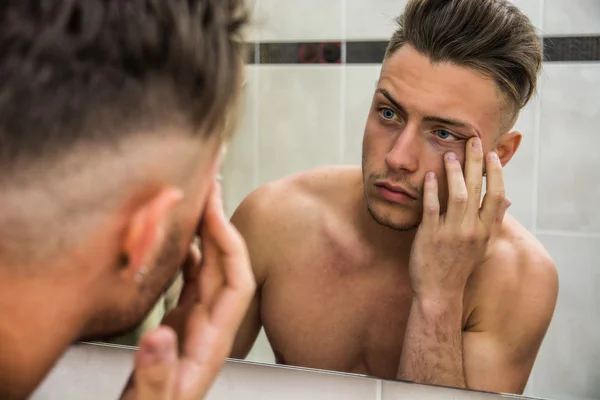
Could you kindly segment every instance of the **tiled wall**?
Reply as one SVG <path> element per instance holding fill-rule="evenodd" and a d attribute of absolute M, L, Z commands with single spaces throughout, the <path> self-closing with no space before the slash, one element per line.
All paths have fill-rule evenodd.
<path fill-rule="evenodd" d="M 205 400 L 361 400 L 397 400 L 401 399 L 422 400 L 454 400 L 458 399 L 477 400 L 506 400 L 504 396 L 397 382 L 391 382 L 357 376 L 326 373 L 292 368 L 285 368 L 232 361 L 227 361 Z M 108 400 L 117 399 L 130 374 L 133 354 L 131 350 L 102 346 L 76 345 L 69 350 L 52 372 L 33 395 L 30 400 Z"/>
<path fill-rule="evenodd" d="M 600 6 L 600 0 L 515 0 L 536 25 L 548 48 L 539 94 L 523 112 L 516 126 L 524 133 L 522 147 L 506 169 L 509 196 L 513 202 L 511 212 L 545 244 L 557 263 L 560 277 L 560 294 L 555 316 L 533 372 L 527 394 L 562 399 L 600 398 L 600 313 L 594 310 L 600 305 L 600 263 L 594 250 L 600 248 L 600 213 L 595 206 L 600 203 L 600 160 L 594 152 L 600 147 Z M 237 136 L 231 145 L 224 169 L 224 187 L 226 206 L 230 214 L 251 190 L 266 182 L 296 172 L 321 165 L 360 162 L 362 132 L 380 68 L 378 56 L 394 27 L 393 21 L 406 3 L 402 0 L 254 0 L 257 23 L 250 32 L 250 40 L 255 43 L 253 63 L 247 67 L 248 76 L 246 113 Z M 299 43 L 341 42 L 339 61 L 323 64 L 300 64 L 297 51 Z M 253 360 L 272 361 L 273 357 L 262 334 L 250 356 Z"/>

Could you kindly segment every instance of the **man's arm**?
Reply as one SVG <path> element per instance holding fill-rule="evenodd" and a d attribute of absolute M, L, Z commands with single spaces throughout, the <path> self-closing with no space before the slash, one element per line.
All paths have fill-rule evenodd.
<path fill-rule="evenodd" d="M 545 256 L 536 260 L 527 260 L 514 269 L 519 272 L 512 282 L 498 282 L 495 288 L 501 288 L 477 311 L 479 321 L 466 332 L 461 331 L 462 307 L 462 298 L 448 299 L 415 299 L 407 327 L 398 378 L 417 382 L 505 393 L 521 394 L 524 390 L 540 346 L 550 323 L 555 307 L 558 290 L 558 279 L 553 262 Z"/>
<path fill-rule="evenodd" d="M 425 178 L 423 194 L 423 216 L 411 248 L 409 271 L 414 297 L 406 331 L 398 373 L 399 379 L 449 386 L 501 391 L 522 391 L 553 312 L 556 296 L 556 272 L 553 265 L 548 266 L 548 257 L 535 256 L 536 250 L 519 250 L 514 243 L 492 254 L 487 250 L 500 246 L 498 237 L 509 202 L 506 198 L 502 165 L 497 153 L 490 151 L 484 157 L 480 138 L 474 136 L 466 143 L 464 172 L 456 153 L 448 152 L 444 156 L 448 193 L 447 209 L 441 214 L 437 175 L 431 171 Z M 502 258 L 485 264 L 499 267 L 487 271 L 493 280 L 482 286 L 479 280 L 475 286 L 487 292 L 479 294 L 477 307 L 473 312 L 480 315 L 470 332 L 462 334 L 463 299 L 469 280 L 479 271 L 487 257 L 494 254 Z M 481 202 L 483 158 L 485 158 L 486 194 Z"/>
<path fill-rule="evenodd" d="M 522 394 L 525 388 L 539 350 L 553 316 L 558 295 L 558 275 L 553 262 L 547 255 L 527 260 L 527 264 L 522 264 L 513 278 L 519 280 L 518 284 L 506 286 L 504 293 L 498 293 L 494 301 L 482 306 L 482 321 L 480 326 L 475 325 L 470 332 L 466 332 L 463 337 L 466 380 L 469 388 L 486 391 Z"/>
<path fill-rule="evenodd" d="M 246 242 L 257 287 L 254 297 L 243 321 L 237 333 L 230 357 L 238 359 L 244 359 L 253 347 L 262 326 L 261 315 L 261 292 L 267 277 L 267 254 L 270 237 L 265 237 L 264 227 L 269 226 L 268 220 L 269 214 L 265 207 L 268 197 L 265 199 L 268 189 L 263 187 L 256 190 L 243 200 L 234 213 L 231 219 L 232 224 L 237 228 Z"/>

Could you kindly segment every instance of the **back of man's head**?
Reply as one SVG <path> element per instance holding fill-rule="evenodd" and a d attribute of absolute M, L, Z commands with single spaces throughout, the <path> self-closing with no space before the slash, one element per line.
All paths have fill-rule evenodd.
<path fill-rule="evenodd" d="M 0 192 L 0 263 L 21 263 L 27 258 L 61 251 L 100 215 L 111 209 L 125 188 L 132 188 L 137 183 L 152 184 L 153 180 L 177 180 L 182 186 L 187 175 L 191 178 L 202 154 L 202 143 L 220 143 L 227 124 L 226 111 L 231 108 L 241 83 L 243 47 L 238 33 L 245 22 L 242 0 L 7 0 L 0 3 Z"/>

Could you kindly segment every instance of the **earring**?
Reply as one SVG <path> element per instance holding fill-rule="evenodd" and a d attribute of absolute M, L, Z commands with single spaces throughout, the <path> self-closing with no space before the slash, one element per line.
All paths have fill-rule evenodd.
<path fill-rule="evenodd" d="M 138 272 L 135 278 L 136 283 L 141 284 L 147 274 L 147 271 L 145 267 L 142 267 Z"/>

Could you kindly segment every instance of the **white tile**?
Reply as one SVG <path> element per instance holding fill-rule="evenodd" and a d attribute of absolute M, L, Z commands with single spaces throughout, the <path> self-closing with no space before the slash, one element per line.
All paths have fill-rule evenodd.
<path fill-rule="evenodd" d="M 512 202 L 509 213 L 528 229 L 532 229 L 534 222 L 533 206 L 535 185 L 534 184 L 534 174 L 536 158 L 535 151 L 536 140 L 538 133 L 535 128 L 535 124 L 539 107 L 540 98 L 536 96 L 531 99 L 529 104 L 523 109 L 513 129 L 519 131 L 524 135 L 521 144 L 511 161 L 504 167 L 506 192 L 507 196 Z"/>
<path fill-rule="evenodd" d="M 381 70 L 381 65 L 348 65 L 346 70 L 344 100 L 345 104 L 344 115 L 345 113 L 344 134 L 344 151 L 343 162 L 346 164 L 360 165 L 362 157 L 362 141 L 365 127 L 368 115 Z"/>
<path fill-rule="evenodd" d="M 304 0 L 300 1 L 266 0 L 258 0 L 255 18 L 256 29 L 260 40 L 264 42 L 308 41 L 341 40 L 343 36 L 342 23 L 342 0 Z"/>
<path fill-rule="evenodd" d="M 257 22 L 258 12 L 258 5 L 261 0 L 247 0 L 247 9 L 250 15 L 250 19 L 249 23 L 245 28 L 242 34 L 245 41 L 250 42 L 254 42 L 259 41 L 259 26 Z"/>
<path fill-rule="evenodd" d="M 598 104 L 598 94 L 600 90 L 600 64 L 554 64 L 550 63 L 545 66 L 545 77 L 542 92 L 542 101 L 540 131 L 540 159 L 538 209 L 538 228 L 545 230 L 556 230 L 600 233 L 600 214 L 597 209 L 600 199 L 600 160 L 594 150 L 600 148 L 600 136 L 597 131 L 600 124 L 600 108 Z"/>
<path fill-rule="evenodd" d="M 206 400 L 278 400 L 282 399 L 289 400 L 376 400 L 376 390 L 377 380 L 368 378 L 346 375 L 342 375 L 263 365 L 228 362 L 222 370 Z"/>
<path fill-rule="evenodd" d="M 422 399 L 449 400 L 467 399 L 474 400 L 494 400 L 492 399 L 502 400 L 501 396 L 494 394 L 440 387 L 436 386 L 424 385 L 398 381 L 384 381 L 382 389 L 382 400 L 394 400 L 413 399 L 418 400 Z"/>
<path fill-rule="evenodd" d="M 600 1 L 596 0 L 545 0 L 544 5 L 544 13 L 543 30 L 545 35 L 566 35 L 589 34 L 600 34 Z"/>
<path fill-rule="evenodd" d="M 260 68 L 259 87 L 259 144 L 259 180 L 261 184 L 298 172 L 306 170 L 314 167 L 339 163 L 341 159 L 341 102 L 342 67 L 332 66 L 264 66 Z"/>
<path fill-rule="evenodd" d="M 132 370 L 133 362 L 133 350 L 114 347 L 78 344 L 71 347 L 64 355 L 42 384 L 32 396 L 30 400 L 102 400 L 118 398 Z"/>
<path fill-rule="evenodd" d="M 403 13 L 407 0 L 346 0 L 346 34 L 345 36 L 347 40 L 389 40 L 396 28 L 396 19 Z"/>
<path fill-rule="evenodd" d="M 596 398 L 600 393 L 600 370 L 597 365 L 600 358 L 600 314 L 597 310 L 600 305 L 600 269 L 598 269 L 598 249 L 600 245 L 600 238 L 571 237 L 551 235 L 539 235 L 540 240 L 546 247 L 555 261 L 559 274 L 559 295 L 556 310 L 548 332 L 540 350 L 534 369 L 531 395 L 557 399 L 573 399 Z"/>
<path fill-rule="evenodd" d="M 511 0 L 531 21 L 534 26 L 539 30 L 543 29 L 542 22 L 542 13 L 541 13 L 544 0 Z"/>
<path fill-rule="evenodd" d="M 257 338 L 251 350 L 245 360 L 250 361 L 271 364 L 275 364 L 275 358 L 274 354 L 267 337 L 263 328 L 261 329 Z"/>
<path fill-rule="evenodd" d="M 258 182 L 258 146 L 257 115 L 259 105 L 257 101 L 258 87 L 257 77 L 259 67 L 253 66 L 246 66 L 246 72 L 247 82 L 244 88 L 242 117 L 239 121 L 237 131 L 229 145 L 222 169 L 223 181 L 222 180 L 224 207 L 227 215 L 231 216 L 239 204 L 256 186 Z"/>

